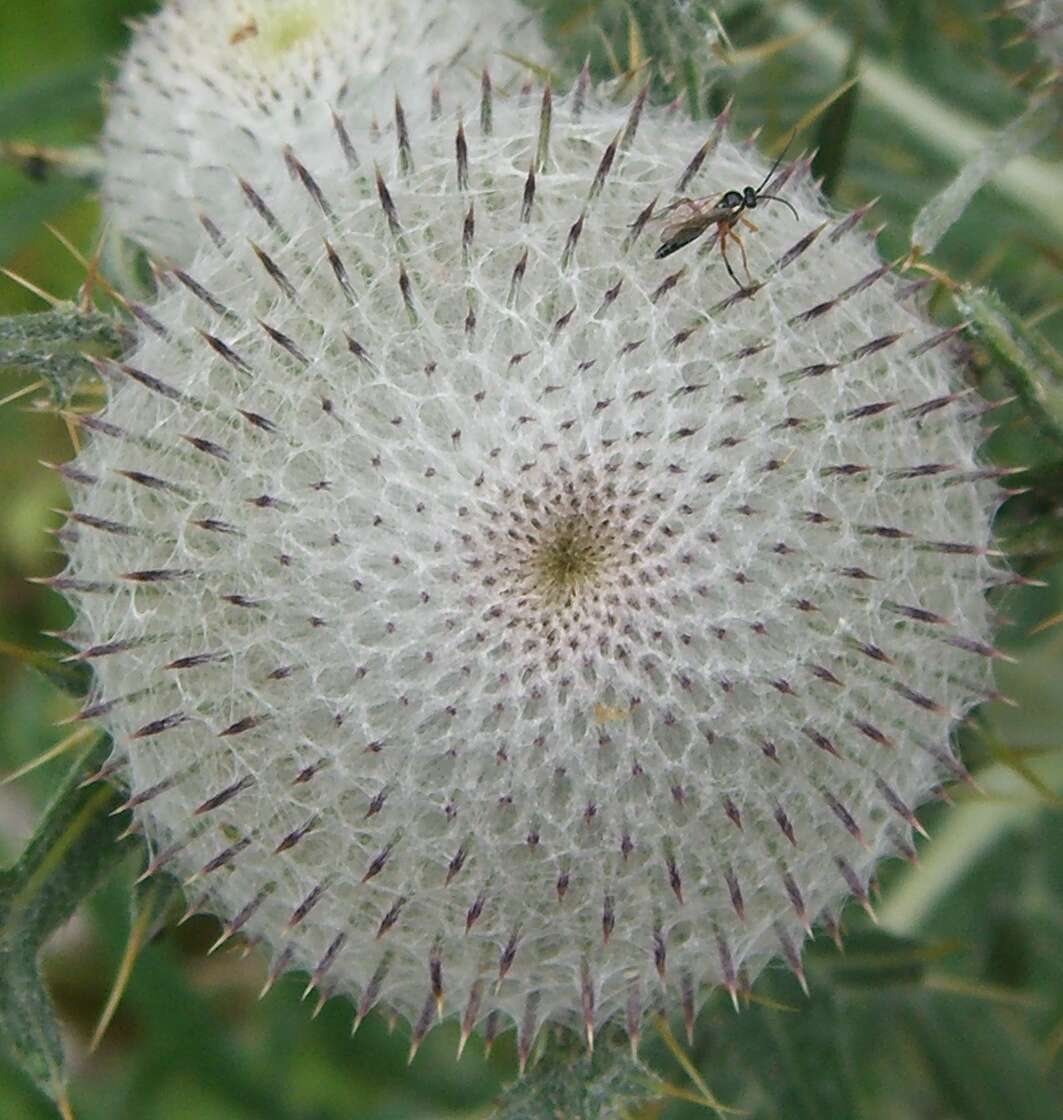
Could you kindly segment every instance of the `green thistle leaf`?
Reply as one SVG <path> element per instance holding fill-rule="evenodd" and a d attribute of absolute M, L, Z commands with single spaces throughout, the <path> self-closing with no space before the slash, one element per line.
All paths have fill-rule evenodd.
<path fill-rule="evenodd" d="M 1063 360 L 1037 331 L 1025 325 L 992 291 L 966 288 L 957 293 L 956 304 L 961 314 L 970 321 L 970 333 L 988 349 L 1007 382 L 1039 430 L 1056 444 L 1063 446 Z"/>
<path fill-rule="evenodd" d="M 535 1067 L 501 1096 L 491 1120 L 541 1120 L 546 1117 L 563 1117 L 567 1120 L 609 1120 L 630 1114 L 631 1109 L 638 1104 L 659 1098 L 658 1079 L 651 1071 L 629 1055 L 627 1045 L 605 1041 L 588 1057 L 581 1042 L 570 1035 L 556 1035 L 547 1041 L 543 1055 Z"/>
<path fill-rule="evenodd" d="M 120 804 L 120 796 L 108 785 L 96 784 L 81 788 L 84 775 L 101 766 L 110 747 L 103 739 L 87 751 L 72 768 L 19 860 L 9 869 L 0 872 L 0 1042 L 46 1094 L 58 1101 L 63 1099 L 65 1074 L 62 1046 L 54 1009 L 42 982 L 37 958 L 50 935 L 72 915 L 75 909 L 115 865 L 125 850 L 116 845 L 125 821 L 109 814 Z"/>
<path fill-rule="evenodd" d="M 79 385 L 93 376 L 82 354 L 88 353 L 99 356 L 116 356 L 121 348 L 121 327 L 114 318 L 96 310 L 82 311 L 71 303 L 46 312 L 0 317 L 0 369 L 20 370 L 44 379 L 48 384 L 53 401 L 60 403 L 67 401 Z"/>
<path fill-rule="evenodd" d="M 747 1084 L 756 1084 L 764 1106 L 753 1114 L 758 1117 L 785 1117 L 789 1120 L 821 1120 L 825 1117 L 856 1117 L 866 1115 L 860 1101 L 852 1067 L 845 1002 L 826 985 L 814 984 L 809 998 L 804 999 L 791 977 L 776 973 L 757 984 L 758 1003 L 733 1018 L 726 1031 L 726 1053 L 719 1055 L 720 1062 L 734 1062 L 745 1069 Z"/>
<path fill-rule="evenodd" d="M 86 661 L 67 661 L 52 653 L 42 650 L 29 649 L 0 640 L 0 654 L 13 658 L 35 670 L 59 690 L 76 698 L 84 697 L 89 691 L 92 681 L 92 670 Z"/>

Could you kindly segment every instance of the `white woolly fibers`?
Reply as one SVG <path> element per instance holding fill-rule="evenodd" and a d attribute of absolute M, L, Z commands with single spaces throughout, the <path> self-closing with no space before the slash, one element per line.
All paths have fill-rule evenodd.
<path fill-rule="evenodd" d="M 952 723 L 991 689 L 986 590 L 995 578 L 986 555 L 995 484 L 975 456 L 980 427 L 949 340 L 919 313 L 912 287 L 882 266 L 858 217 L 828 213 L 803 160 L 781 166 L 766 187 L 797 210 L 763 200 L 743 234 L 751 280 L 732 241 L 727 256 L 747 289 L 730 279 L 712 232 L 663 260 L 655 252 L 686 208 L 669 203 L 759 183 L 769 169 L 750 144 L 648 106 L 603 104 L 587 92 L 500 97 L 489 86 L 468 117 L 403 113 L 381 130 L 287 151 L 243 188 L 241 201 L 139 317 L 137 341 L 126 361 L 101 366 L 115 385 L 104 413 L 83 419 L 88 445 L 72 466 L 71 561 L 58 583 L 77 605 L 74 639 L 99 677 L 92 710 L 112 735 L 155 866 L 189 877 L 192 901 L 275 952 L 273 970 L 306 967 L 321 995 L 351 994 L 361 1015 L 379 1001 L 410 1018 L 415 1043 L 439 1016 L 517 1025 L 523 1056 L 541 1022 L 624 1019 L 634 1034 L 646 1006 L 681 1005 L 691 1015 L 710 985 L 741 988 L 777 953 L 800 975 L 800 946 L 813 920 L 833 922 L 846 895 L 867 902 L 868 878 L 881 855 L 911 852 L 912 809 L 961 769 L 949 747 Z"/>
<path fill-rule="evenodd" d="M 272 163 L 287 143 L 298 143 L 304 151 L 332 141 L 334 113 L 352 129 L 365 129 L 377 114 L 390 119 L 395 96 L 414 86 L 427 109 L 436 84 L 443 94 L 465 85 L 490 62 L 497 81 L 518 82 L 527 68 L 503 55 L 543 64 L 546 54 L 531 13 L 516 0 L 227 0 L 172 0 L 139 26 L 108 97 L 109 107 L 102 137 L 104 167 L 101 195 L 105 216 L 113 228 L 175 263 L 187 263 L 201 234 L 197 221 L 204 211 L 221 221 L 237 175 L 253 177 L 258 166 Z"/>
<path fill-rule="evenodd" d="M 1027 25 L 1029 36 L 1044 56 L 1054 68 L 1053 78 L 1058 82 L 1063 76 L 1063 3 L 1059 0 L 1027 0 L 1026 3 L 1009 5 L 1008 12 L 1022 19 Z"/>

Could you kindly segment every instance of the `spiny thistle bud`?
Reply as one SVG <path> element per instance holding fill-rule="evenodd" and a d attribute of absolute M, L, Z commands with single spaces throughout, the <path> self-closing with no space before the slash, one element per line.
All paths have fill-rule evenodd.
<path fill-rule="evenodd" d="M 78 609 L 72 639 L 99 679 L 91 709 L 115 739 L 114 769 L 128 774 L 129 807 L 153 846 L 149 870 L 169 869 L 187 880 L 191 903 L 274 951 L 271 974 L 304 967 L 322 998 L 347 992 L 361 1017 L 379 1001 L 410 1019 L 415 1044 L 445 1014 L 490 1034 L 515 1021 L 522 1060 L 544 1020 L 595 1026 L 617 1016 L 635 1037 L 647 1006 L 682 1007 L 690 1018 L 711 985 L 738 990 L 780 953 L 801 978 L 800 945 L 818 918 L 834 925 L 846 895 L 868 905 L 868 881 L 880 856 L 910 853 L 915 809 L 940 781 L 964 774 L 950 747 L 951 724 L 990 690 L 987 602 L 992 473 L 977 462 L 978 408 L 964 389 L 949 341 L 916 310 L 912 288 L 880 263 L 858 213 L 831 215 L 801 158 L 771 172 L 749 144 L 646 105 L 601 104 L 582 82 L 571 95 L 498 98 L 487 83 L 475 119 L 410 117 L 359 140 L 356 162 L 342 133 L 328 151 L 286 150 L 267 190 L 249 181 L 245 207 L 137 314 L 140 336 L 127 360 L 99 365 L 114 387 L 104 413 L 81 418 L 88 444 L 71 467 L 70 568 L 56 580 Z M 760 183 L 755 230 L 723 222 L 666 257 L 710 203 L 678 202 Z"/>
<path fill-rule="evenodd" d="M 318 0 L 173 0 L 138 27 L 119 75 L 109 92 L 109 110 L 102 138 L 105 161 L 101 191 L 104 213 L 115 229 L 177 263 L 187 263 L 201 233 L 197 224 L 204 212 L 219 220 L 240 206 L 238 175 L 249 175 L 258 164 L 272 164 L 287 143 L 298 143 L 304 151 L 334 143 L 334 123 L 361 130 L 378 114 L 390 115 L 396 93 L 413 83 L 427 104 L 491 63 L 506 62 L 501 53 L 540 62 L 545 52 L 530 13 L 516 0 Z M 515 62 L 496 78 L 509 83 L 527 72 Z"/>
<path fill-rule="evenodd" d="M 1058 83 L 1063 77 L 1063 4 L 1058 0 L 1018 0 L 1007 5 L 1005 10 L 1023 20 L 1027 27 L 1027 33 L 1022 37 L 1032 40 L 1051 67 L 1046 79 Z"/>

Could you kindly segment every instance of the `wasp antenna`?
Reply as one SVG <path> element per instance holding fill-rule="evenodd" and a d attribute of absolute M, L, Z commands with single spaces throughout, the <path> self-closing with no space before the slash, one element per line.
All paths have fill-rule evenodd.
<path fill-rule="evenodd" d="M 784 205 L 789 208 L 795 218 L 799 221 L 799 215 L 794 206 L 787 200 L 779 196 L 762 194 L 758 194 L 758 202 L 766 200 L 776 201 Z"/>
<path fill-rule="evenodd" d="M 790 134 L 783 148 L 780 152 L 769 171 L 762 182 L 758 187 L 756 191 L 757 195 L 764 188 L 774 175 L 797 133 L 796 127 Z"/>

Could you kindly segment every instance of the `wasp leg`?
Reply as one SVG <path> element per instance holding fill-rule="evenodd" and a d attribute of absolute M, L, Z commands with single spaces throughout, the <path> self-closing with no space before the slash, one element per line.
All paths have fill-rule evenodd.
<path fill-rule="evenodd" d="M 755 232 L 759 232 L 759 227 L 749 220 L 745 216 L 741 216 L 740 220 L 744 226 Z"/>
<path fill-rule="evenodd" d="M 726 252 L 727 237 L 730 227 L 722 223 L 719 228 L 719 243 L 721 254 L 728 272 L 733 281 L 740 291 L 744 292 L 748 290 L 741 282 L 734 271 Z"/>
<path fill-rule="evenodd" d="M 749 288 L 756 288 L 756 284 L 751 275 L 749 268 L 745 249 L 742 240 L 732 229 L 730 233 L 731 238 L 739 245 L 743 266 L 746 272 L 749 283 Z M 743 285 L 738 285 L 745 290 L 749 290 Z"/>

